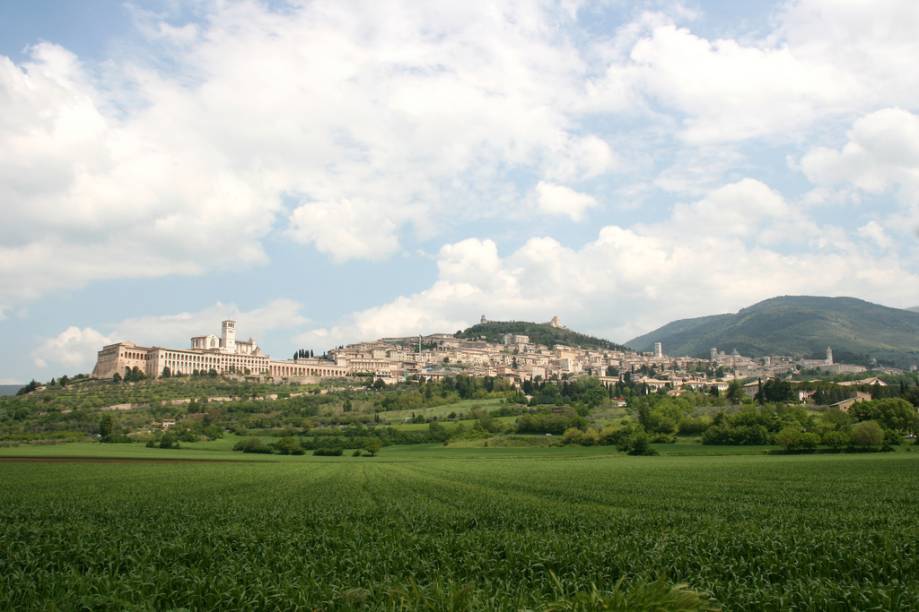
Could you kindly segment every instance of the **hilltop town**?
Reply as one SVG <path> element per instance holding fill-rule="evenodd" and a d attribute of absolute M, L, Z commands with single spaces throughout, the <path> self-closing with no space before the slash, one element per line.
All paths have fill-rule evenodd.
<path fill-rule="evenodd" d="M 479 325 L 463 332 L 389 338 L 340 346 L 316 357 L 313 351 L 300 349 L 289 359 L 271 359 L 253 339 L 236 340 L 236 321 L 223 321 L 220 335 L 195 336 L 187 349 L 143 347 L 127 341 L 105 346 L 99 352 L 93 378 L 118 378 L 141 375 L 146 378 L 205 374 L 238 375 L 266 381 L 311 383 L 322 379 L 365 376 L 389 385 L 409 380 L 438 380 L 457 375 L 498 378 L 515 387 L 528 381 L 567 380 L 587 376 L 599 379 L 606 387 L 625 380 L 653 391 L 664 389 L 726 390 L 732 380 L 773 377 L 796 371 L 817 369 L 830 374 L 847 374 L 865 371 L 864 366 L 835 363 L 830 346 L 823 360 L 781 355 L 752 358 L 713 347 L 708 358 L 668 355 L 660 342 L 655 343 L 652 352 L 638 352 L 609 342 L 570 332 L 556 336 L 585 339 L 581 345 L 569 345 L 553 342 L 537 343 L 528 335 L 518 333 L 473 337 Z M 553 331 L 568 331 L 556 316 L 544 324 L 526 324 L 544 337 L 553 338 Z M 512 329 L 516 323 L 488 322 L 483 314 L 480 325 L 490 325 L 489 330 Z"/>

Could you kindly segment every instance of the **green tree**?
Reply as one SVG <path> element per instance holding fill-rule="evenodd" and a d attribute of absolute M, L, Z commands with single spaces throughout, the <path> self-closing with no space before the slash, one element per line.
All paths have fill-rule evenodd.
<path fill-rule="evenodd" d="M 622 437 L 617 445 L 619 450 L 633 456 L 637 456 L 646 455 L 651 456 L 659 454 L 650 444 L 650 438 L 647 433 L 640 429 L 637 429 L 630 434 Z"/>
<path fill-rule="evenodd" d="M 824 414 L 824 422 L 832 428 L 832 429 L 837 431 L 848 432 L 851 426 L 853 420 L 851 415 L 837 408 L 827 410 Z"/>
<path fill-rule="evenodd" d="M 36 390 L 41 384 L 33 379 L 28 384 L 18 390 L 16 394 L 18 396 L 24 395 L 32 392 Z"/>
<path fill-rule="evenodd" d="M 867 448 L 879 446 L 884 442 L 884 431 L 880 424 L 872 420 L 858 422 L 852 427 L 851 434 L 851 439 L 853 444 L 859 447 Z"/>
<path fill-rule="evenodd" d="M 288 436 L 289 437 L 284 437 L 279 440 L 274 445 L 279 454 L 286 455 L 301 455 L 305 453 L 300 443 L 295 438 Z"/>
<path fill-rule="evenodd" d="M 760 403 L 769 402 L 774 403 L 789 402 L 795 399 L 794 391 L 788 381 L 782 381 L 775 379 L 769 379 L 763 384 L 762 382 L 756 398 Z"/>
<path fill-rule="evenodd" d="M 852 417 L 857 421 L 877 421 L 885 429 L 898 434 L 909 434 L 919 431 L 919 417 L 914 406 L 909 402 L 901 398 L 886 398 L 878 400 L 866 401 L 855 403 L 850 410 Z"/>
<path fill-rule="evenodd" d="M 382 443 L 379 438 L 374 437 L 370 437 L 364 444 L 364 450 L 371 456 L 376 456 L 382 447 Z"/>
<path fill-rule="evenodd" d="M 585 432 L 573 427 L 565 430 L 563 437 L 563 442 L 566 444 L 576 444 L 580 445 L 585 443 Z"/>
<path fill-rule="evenodd" d="M 871 402 L 873 406 L 872 413 L 874 419 L 886 429 L 902 433 L 913 433 L 919 430 L 919 416 L 915 407 L 909 402 L 900 398 L 887 398 Z"/>
<path fill-rule="evenodd" d="M 113 433 L 113 420 L 111 415 L 106 414 L 101 417 L 99 424 L 99 434 L 102 442 L 107 442 L 111 441 Z"/>
<path fill-rule="evenodd" d="M 789 425 L 774 435 L 774 442 L 781 445 L 788 451 L 814 450 L 820 442 L 820 437 L 814 433 L 801 431 L 799 427 Z"/>
<path fill-rule="evenodd" d="M 253 437 L 237 442 L 232 449 L 235 451 L 240 451 L 247 453 L 270 454 L 272 449 L 259 438 Z"/>
<path fill-rule="evenodd" d="M 449 438 L 449 433 L 443 425 L 433 420 L 429 425 L 429 435 L 432 440 L 439 442 L 446 442 Z"/>
<path fill-rule="evenodd" d="M 831 448 L 837 450 L 844 448 L 851 442 L 851 438 L 849 432 L 845 431 L 826 431 L 822 437 L 822 443 Z"/>
<path fill-rule="evenodd" d="M 164 449 L 175 449 L 180 447 L 175 435 L 172 432 L 166 431 L 160 439 L 159 448 Z"/>
<path fill-rule="evenodd" d="M 743 386 L 737 378 L 731 381 L 727 390 L 727 398 L 730 403 L 735 405 L 742 403 L 744 396 L 744 391 Z"/>

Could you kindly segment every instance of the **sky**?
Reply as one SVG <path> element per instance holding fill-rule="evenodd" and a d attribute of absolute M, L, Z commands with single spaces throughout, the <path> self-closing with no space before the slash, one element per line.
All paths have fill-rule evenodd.
<path fill-rule="evenodd" d="M 157 0 L 151 2 L 36 0 L 0 3 L 0 380 L 12 383 L 90 371 L 101 345 L 116 341 L 184 348 L 190 336 L 218 333 L 221 319 L 235 318 L 240 337 L 253 337 L 273 357 L 380 337 L 456 331 L 480 319 L 548 321 L 555 314 L 572 329 L 622 342 L 675 319 L 734 311 L 775 295 L 848 295 L 899 308 L 919 305 L 919 7 L 915 0 L 669 1 L 518 1 L 502 2 Z"/>

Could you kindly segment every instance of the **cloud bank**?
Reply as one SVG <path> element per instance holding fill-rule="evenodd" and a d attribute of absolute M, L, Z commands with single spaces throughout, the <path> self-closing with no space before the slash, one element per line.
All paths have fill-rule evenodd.
<path fill-rule="evenodd" d="M 32 303 L 105 280 L 196 275 L 259 266 L 271 271 L 270 242 L 281 241 L 322 254 L 332 267 L 354 260 L 377 262 L 406 253 L 407 244 L 436 254 L 437 278 L 429 287 L 317 324 L 304 323 L 295 302 L 272 306 L 260 316 L 286 318 L 292 332 L 318 349 L 349 339 L 459 328 L 479 316 L 545 319 L 555 313 L 586 330 L 622 339 L 676 317 L 733 309 L 778 293 L 852 294 L 896 305 L 914 303 L 919 264 L 919 97 L 919 4 L 910 0 L 844 3 L 812 0 L 777 3 L 762 31 L 703 35 L 703 16 L 666 5 L 659 10 L 627 9 L 618 22 L 591 22 L 599 8 L 576 3 L 332 2 L 282 4 L 252 1 L 200 5 L 198 20 L 184 22 L 138 10 L 140 40 L 121 56 L 93 62 L 51 42 L 38 42 L 22 62 L 0 57 L 0 319 Z M 228 308 L 196 314 L 111 323 L 83 321 L 41 342 L 35 363 L 84 364 L 89 346 L 113 338 L 183 343 L 192 325 L 210 328 Z"/>

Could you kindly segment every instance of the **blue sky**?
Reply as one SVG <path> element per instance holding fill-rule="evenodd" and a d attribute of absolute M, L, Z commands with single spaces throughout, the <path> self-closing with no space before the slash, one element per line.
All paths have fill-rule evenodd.
<path fill-rule="evenodd" d="M 573 328 L 623 341 L 676 318 L 731 311 L 780 294 L 851 295 L 902 308 L 919 304 L 919 79 L 913 64 L 919 53 L 919 5 L 911 1 L 671 2 L 522 2 L 463 6 L 447 2 L 99 2 L 0 2 L 0 333 L 6 349 L 0 357 L 0 381 L 17 382 L 89 370 L 100 345 L 114 340 L 182 347 L 190 335 L 216 332 L 221 318 L 232 317 L 273 356 L 382 336 L 453 331 L 480 317 L 543 320 L 558 315 Z"/>

